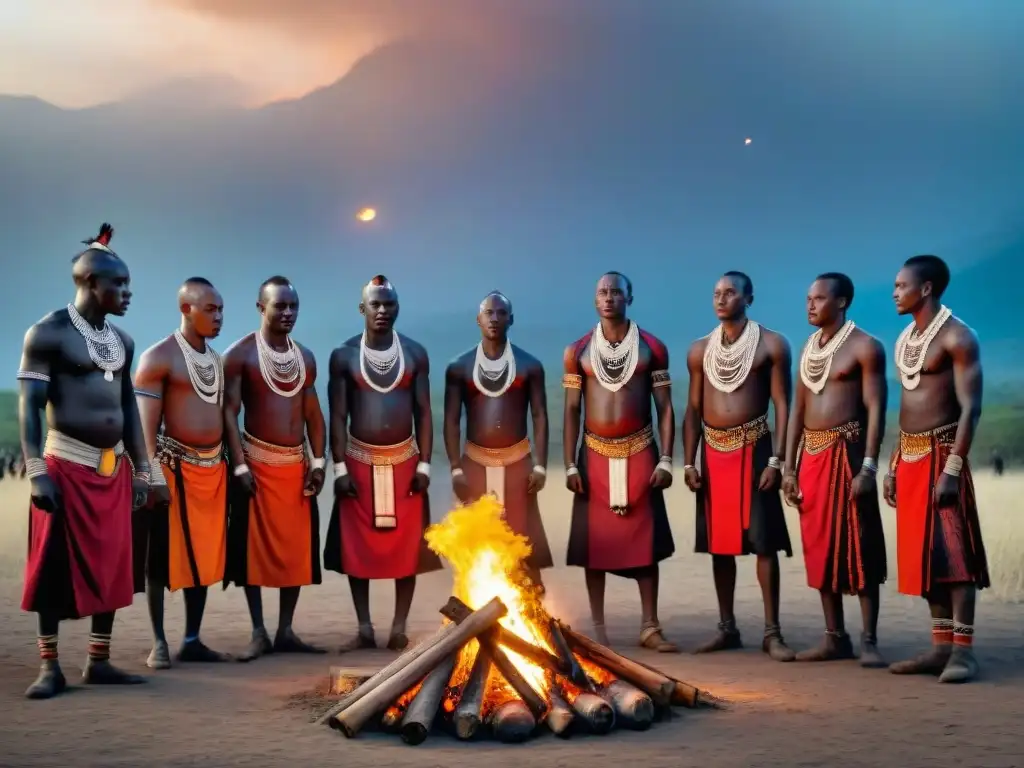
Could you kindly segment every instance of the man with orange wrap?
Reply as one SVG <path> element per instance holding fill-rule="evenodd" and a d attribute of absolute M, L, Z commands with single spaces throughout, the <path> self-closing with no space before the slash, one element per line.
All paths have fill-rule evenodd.
<path fill-rule="evenodd" d="M 893 664 L 889 669 L 896 674 L 932 674 L 945 683 L 964 683 L 976 677 L 979 666 L 973 652 L 976 591 L 991 586 L 968 456 L 982 408 L 982 371 L 978 341 L 973 331 L 940 303 L 951 277 L 947 264 L 937 256 L 923 255 L 908 259 L 896 277 L 894 297 L 899 315 L 912 315 L 913 321 L 896 341 L 895 360 L 903 389 L 900 407 L 900 437 L 893 454 L 883 488 L 887 503 L 897 509 L 898 590 L 903 594 L 925 597 L 932 616 L 932 649 L 915 658 Z"/>
<path fill-rule="evenodd" d="M 304 643 L 291 628 L 301 586 L 321 583 L 317 497 L 325 480 L 326 427 L 315 389 L 316 361 L 311 352 L 290 339 L 299 311 L 299 296 L 287 278 L 275 275 L 261 285 L 257 304 L 262 320 L 260 329 L 240 339 L 225 354 L 225 430 L 236 484 L 231 496 L 226 580 L 244 587 L 253 627 L 252 640 L 239 661 L 249 661 L 269 653 L 324 653 L 323 649 Z M 264 626 L 261 587 L 280 589 L 279 625 L 273 642 Z M 244 432 L 238 429 L 238 415 L 244 407 Z M 313 456 L 308 458 L 305 445 L 308 440 Z"/>
<path fill-rule="evenodd" d="M 821 646 L 796 653 L 797 661 L 826 661 L 854 658 L 853 645 L 844 625 L 843 594 L 859 595 L 863 628 L 860 647 L 860 665 L 872 669 L 887 666 L 876 648 L 880 584 L 886 580 L 886 553 L 875 479 L 886 410 L 885 352 L 880 342 L 846 319 L 855 292 L 851 279 L 842 273 L 823 273 L 811 285 L 807 299 L 808 321 L 818 328 L 805 345 L 800 358 L 799 377 L 787 434 L 783 492 L 789 505 L 799 508 L 802 542 L 808 585 L 820 592 L 827 632 Z"/>
<path fill-rule="evenodd" d="M 135 513 L 134 555 L 136 570 L 136 592 L 145 588 L 155 643 L 146 663 L 152 669 L 165 669 L 172 666 L 164 629 L 164 592 L 183 589 L 186 615 L 184 638 L 176 659 L 185 662 L 221 662 L 229 657 L 204 646 L 199 637 L 209 586 L 224 578 L 227 547 L 228 475 L 223 448 L 223 375 L 221 359 L 208 343 L 219 334 L 223 317 L 223 298 L 207 279 L 193 276 L 180 287 L 177 296 L 181 317 L 179 329 L 144 352 L 135 375 L 135 391 L 152 468 L 150 505 Z"/>

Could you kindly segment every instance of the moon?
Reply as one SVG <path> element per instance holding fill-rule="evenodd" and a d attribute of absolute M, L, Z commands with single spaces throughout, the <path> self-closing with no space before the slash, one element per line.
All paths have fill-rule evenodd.
<path fill-rule="evenodd" d="M 748 138 L 745 138 L 744 143 L 746 145 L 751 145 L 752 143 L 752 138 Z"/>
<path fill-rule="evenodd" d="M 377 215 L 376 209 L 369 207 L 363 207 L 356 214 L 356 219 L 362 222 L 367 223 L 373 221 Z"/>

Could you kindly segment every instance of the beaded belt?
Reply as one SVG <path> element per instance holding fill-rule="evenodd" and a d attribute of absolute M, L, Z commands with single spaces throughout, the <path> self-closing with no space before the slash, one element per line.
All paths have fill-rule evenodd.
<path fill-rule="evenodd" d="M 742 448 L 746 445 L 755 443 L 769 433 L 767 418 L 767 413 L 742 425 L 725 429 L 719 429 L 704 425 L 703 430 L 704 439 L 707 446 L 719 452 L 731 452 Z"/>
<path fill-rule="evenodd" d="M 467 441 L 465 445 L 465 453 L 468 459 L 479 465 L 486 467 L 502 467 L 509 466 L 518 462 L 530 455 L 531 447 L 527 437 L 516 444 L 502 448 L 486 448 Z"/>
<path fill-rule="evenodd" d="M 653 427 L 648 424 L 645 428 L 631 435 L 621 438 L 606 438 L 597 436 L 589 432 L 585 432 L 584 439 L 585 445 L 596 453 L 606 458 L 615 459 L 628 458 L 641 452 L 651 446 L 654 441 Z"/>
<path fill-rule="evenodd" d="M 52 429 L 48 429 L 43 452 L 44 456 L 50 456 L 92 468 L 101 476 L 108 477 L 113 475 L 117 467 L 117 461 L 124 453 L 124 446 L 123 441 L 118 441 L 116 445 L 111 448 L 103 449 L 95 447 Z"/>
<path fill-rule="evenodd" d="M 218 466 L 224 459 L 223 443 L 209 449 L 196 449 L 164 435 L 157 435 L 157 458 L 160 463 L 174 469 L 179 462 L 202 468 L 210 468 Z"/>
<path fill-rule="evenodd" d="M 270 465 L 289 465 L 303 462 L 305 458 L 305 445 L 291 446 L 277 446 L 258 439 L 243 431 L 242 438 L 242 446 L 244 454 L 248 457 L 259 463 Z"/>
<path fill-rule="evenodd" d="M 900 447 L 899 458 L 904 461 L 911 462 L 918 461 L 931 453 L 934 444 L 951 445 L 954 441 L 958 424 L 954 423 L 921 433 L 908 433 L 901 431 L 900 436 Z"/>
<path fill-rule="evenodd" d="M 838 440 L 854 441 L 860 438 L 862 431 L 861 425 L 855 420 L 839 426 L 823 430 L 804 430 L 801 437 L 801 449 L 811 455 L 817 454 L 827 449 Z"/>
<path fill-rule="evenodd" d="M 380 446 L 365 443 L 349 436 L 346 448 L 346 456 L 362 463 L 374 466 L 393 466 L 401 464 L 419 454 L 418 448 L 412 436 L 399 444 Z"/>

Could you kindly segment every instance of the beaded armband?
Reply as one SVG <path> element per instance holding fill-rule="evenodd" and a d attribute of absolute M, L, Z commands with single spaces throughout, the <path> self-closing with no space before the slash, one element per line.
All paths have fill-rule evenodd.
<path fill-rule="evenodd" d="M 581 389 L 582 387 L 583 377 L 578 374 L 564 374 L 562 378 L 562 384 L 565 389 Z"/>
<path fill-rule="evenodd" d="M 46 383 L 50 382 L 51 378 L 48 374 L 27 370 L 19 370 L 16 375 L 16 379 L 21 380 L 38 381 Z"/>
<path fill-rule="evenodd" d="M 652 388 L 671 386 L 671 380 L 669 371 L 665 370 L 658 370 L 651 373 Z"/>

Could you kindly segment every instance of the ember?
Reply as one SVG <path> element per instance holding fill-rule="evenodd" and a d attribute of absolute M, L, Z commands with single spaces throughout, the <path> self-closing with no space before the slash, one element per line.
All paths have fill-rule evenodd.
<path fill-rule="evenodd" d="M 715 697 L 594 642 L 546 613 L 536 586 L 530 582 L 520 564 L 530 553 L 529 541 L 513 532 L 503 520 L 501 505 L 491 495 L 456 509 L 425 533 L 430 547 L 451 564 L 454 575 L 453 595 L 440 611 L 445 620 L 436 634 L 409 650 L 351 692 L 320 719 L 350 737 L 369 727 L 399 734 L 408 744 L 421 744 L 436 726 L 465 741 L 480 736 L 484 724 L 499 741 L 518 742 L 532 737 L 542 724 L 561 737 L 577 732 L 605 734 L 617 726 L 641 731 L 673 706 L 719 706 Z"/>

